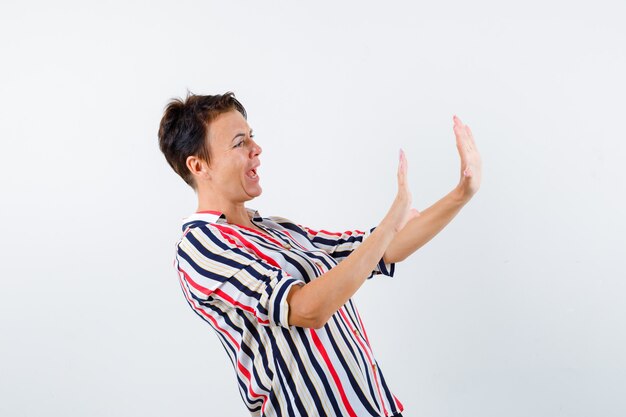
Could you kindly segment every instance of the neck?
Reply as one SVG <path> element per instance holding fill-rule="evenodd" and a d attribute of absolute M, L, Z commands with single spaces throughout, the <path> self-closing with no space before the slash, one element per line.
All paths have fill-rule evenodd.
<path fill-rule="evenodd" d="M 247 226 L 251 226 L 251 221 L 245 206 L 243 202 L 235 202 L 217 198 L 208 198 L 205 193 L 198 192 L 198 207 L 197 211 L 203 211 L 212 210 L 221 212 L 225 214 L 227 222 L 229 223 Z"/>

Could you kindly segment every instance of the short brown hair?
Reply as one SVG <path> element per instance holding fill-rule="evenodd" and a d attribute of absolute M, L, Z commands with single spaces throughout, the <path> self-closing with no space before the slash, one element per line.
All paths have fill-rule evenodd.
<path fill-rule="evenodd" d="M 210 164 L 210 155 L 208 141 L 209 125 L 220 114 L 233 110 L 238 110 L 247 120 L 247 113 L 243 106 L 235 97 L 233 92 L 227 92 L 222 95 L 196 95 L 189 93 L 184 101 L 179 98 L 171 100 L 165 109 L 158 132 L 159 146 L 169 164 L 182 179 L 195 190 L 196 188 L 194 179 L 186 164 L 188 156 L 196 156 Z"/>

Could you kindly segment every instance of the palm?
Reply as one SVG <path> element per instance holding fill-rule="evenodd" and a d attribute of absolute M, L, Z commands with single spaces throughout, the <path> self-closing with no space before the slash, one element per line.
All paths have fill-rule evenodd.
<path fill-rule="evenodd" d="M 463 123 L 458 117 L 453 116 L 454 124 L 453 128 L 456 138 L 456 142 L 461 161 L 461 178 L 458 187 L 465 198 L 470 198 L 478 191 L 481 182 L 482 164 L 480 154 L 474 141 L 473 135 L 469 127 Z"/>

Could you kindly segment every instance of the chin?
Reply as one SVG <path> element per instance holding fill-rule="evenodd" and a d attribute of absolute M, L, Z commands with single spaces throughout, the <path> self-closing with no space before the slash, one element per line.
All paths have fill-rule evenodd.
<path fill-rule="evenodd" d="M 247 190 L 246 193 L 250 199 L 256 198 L 262 194 L 262 188 L 260 187 L 256 188 L 258 189 L 252 190 Z"/>

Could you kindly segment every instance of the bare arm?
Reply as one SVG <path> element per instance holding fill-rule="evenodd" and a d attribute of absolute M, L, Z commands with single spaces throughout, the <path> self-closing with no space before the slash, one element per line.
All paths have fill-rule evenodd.
<path fill-rule="evenodd" d="M 384 255 L 384 261 L 387 263 L 393 263 L 402 261 L 433 238 L 456 216 L 467 201 L 462 198 L 456 188 L 427 209 L 422 211 L 419 217 L 412 219 L 395 237 L 392 242 L 388 247 Z"/>
<path fill-rule="evenodd" d="M 406 180 L 407 163 L 403 152 L 401 150 L 398 171 L 398 193 L 389 211 L 385 217 L 368 238 L 364 240 L 358 248 L 339 264 L 321 276 L 305 285 L 292 287 L 287 299 L 289 306 L 289 324 L 294 326 L 317 328 L 322 327 L 335 312 L 350 299 L 371 273 L 398 232 L 417 212 L 411 209 L 411 197 Z"/>
<path fill-rule="evenodd" d="M 455 189 L 427 209 L 421 212 L 420 216 L 411 220 L 397 235 L 387 249 L 384 256 L 385 262 L 393 263 L 402 261 L 437 235 L 459 212 L 478 190 L 481 181 L 482 167 L 480 155 L 477 149 L 469 126 L 465 125 L 455 115 L 454 120 L 454 131 L 461 162 L 461 180 Z"/>
<path fill-rule="evenodd" d="M 349 256 L 333 268 L 316 279 L 300 287 L 296 286 L 292 287 L 287 299 L 289 306 L 289 324 L 304 327 L 321 328 L 335 312 L 352 297 L 361 286 L 382 257 L 387 247 L 396 233 L 393 228 L 381 223 L 363 243 Z"/>

